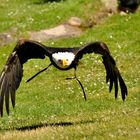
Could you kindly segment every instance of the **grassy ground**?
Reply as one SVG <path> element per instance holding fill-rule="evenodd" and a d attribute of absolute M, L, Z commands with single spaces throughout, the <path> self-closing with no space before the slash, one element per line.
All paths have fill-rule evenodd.
<path fill-rule="evenodd" d="M 52 67 L 27 84 L 24 82 L 32 75 L 49 64 L 49 60 L 32 60 L 24 65 L 24 76 L 19 89 L 17 90 L 16 107 L 14 110 L 11 108 L 10 116 L 7 116 L 5 111 L 3 118 L 0 118 L 0 140 L 16 140 L 30 139 L 28 140 L 39 139 L 109 139 L 129 140 L 133 139 L 140 140 L 140 75 L 140 45 L 140 26 L 139 22 L 140 16 L 139 10 L 137 13 L 124 16 L 117 14 L 107 18 L 102 24 L 87 30 L 79 37 L 65 39 L 54 41 L 53 40 L 43 43 L 56 47 L 61 46 L 74 47 L 78 46 L 82 43 L 86 43 L 91 41 L 100 40 L 107 43 L 111 52 L 115 59 L 128 87 L 129 95 L 124 103 L 122 102 L 120 97 L 115 102 L 113 91 L 110 95 L 108 92 L 108 85 L 105 84 L 105 71 L 101 62 L 101 58 L 96 55 L 85 55 L 79 66 L 78 73 L 78 77 L 82 82 L 86 90 L 88 100 L 84 101 L 79 85 L 74 80 L 66 81 L 65 78 L 68 77 L 73 76 L 73 70 L 62 72 Z M 96 12 L 99 6 L 99 2 L 96 2 L 97 6 L 93 4 L 92 0 L 84 1 L 86 0 L 65 0 L 64 2 L 54 3 L 40 3 L 41 0 L 14 0 L 8 1 L 1 0 L 0 17 L 0 32 L 11 32 L 16 28 L 19 34 L 24 33 L 30 30 L 38 30 L 54 26 L 65 21 L 71 16 L 78 16 L 84 19 L 86 19 Z M 0 69 L 1 70 L 8 56 L 16 43 L 5 46 L 0 46 Z M 30 17 L 33 21 L 29 21 Z M 90 14 L 87 12 L 91 11 Z"/>

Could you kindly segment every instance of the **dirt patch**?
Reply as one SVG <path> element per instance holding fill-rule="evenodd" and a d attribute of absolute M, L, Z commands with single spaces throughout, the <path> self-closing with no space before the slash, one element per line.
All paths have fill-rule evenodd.
<path fill-rule="evenodd" d="M 12 35 L 8 33 L 0 33 L 0 46 L 3 46 L 10 43 L 15 41 L 14 37 L 12 37 Z"/>
<path fill-rule="evenodd" d="M 103 8 L 109 12 L 114 13 L 118 12 L 117 11 L 118 5 L 118 0 L 101 0 L 102 4 L 103 4 Z"/>

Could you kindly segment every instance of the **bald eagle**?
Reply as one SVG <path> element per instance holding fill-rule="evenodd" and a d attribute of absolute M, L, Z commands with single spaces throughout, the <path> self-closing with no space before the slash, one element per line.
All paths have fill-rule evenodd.
<path fill-rule="evenodd" d="M 28 60 L 34 58 L 44 59 L 46 55 L 47 56 L 48 56 L 50 60 L 50 64 L 45 68 L 40 71 L 27 80 L 28 83 L 31 80 L 36 76 L 47 69 L 52 65 L 58 69 L 63 71 L 64 70 L 74 69 L 74 77 L 72 78 L 66 78 L 69 79 L 75 79 L 79 84 L 83 92 L 83 94 L 86 101 L 86 96 L 84 88 L 80 80 L 77 78 L 76 73 L 76 69 L 78 65 L 79 60 L 83 57 L 84 54 L 89 54 L 94 52 L 94 53 L 102 55 L 103 63 L 105 67 L 106 71 L 106 82 L 110 82 L 109 89 L 110 93 L 114 84 L 115 94 L 115 98 L 117 98 L 118 92 L 118 82 L 121 90 L 122 101 L 123 99 L 124 101 L 127 94 L 127 88 L 125 83 L 116 65 L 115 61 L 111 55 L 109 50 L 106 44 L 102 42 L 93 42 L 79 47 L 73 48 L 54 48 L 46 46 L 38 42 L 30 40 L 19 40 L 14 49 L 10 55 L 0 75 L 0 108 L 1 116 L 3 116 L 3 110 L 4 100 L 5 98 L 5 103 L 7 114 L 9 114 L 9 99 L 11 96 L 11 100 L 13 108 L 14 108 L 15 104 L 15 95 L 16 91 L 18 88 L 22 79 L 23 73 L 23 64 Z"/>

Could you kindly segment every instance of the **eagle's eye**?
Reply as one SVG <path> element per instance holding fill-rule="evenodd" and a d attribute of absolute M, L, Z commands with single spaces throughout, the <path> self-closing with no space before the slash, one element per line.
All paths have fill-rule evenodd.
<path fill-rule="evenodd" d="M 63 61 L 60 59 L 58 59 L 59 64 L 61 62 Z"/>

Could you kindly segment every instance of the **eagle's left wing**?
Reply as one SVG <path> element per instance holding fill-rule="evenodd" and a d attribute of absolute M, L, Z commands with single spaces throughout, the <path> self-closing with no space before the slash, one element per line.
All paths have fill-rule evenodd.
<path fill-rule="evenodd" d="M 119 84 L 121 89 L 122 100 L 123 99 L 124 101 L 127 94 L 127 88 L 125 83 L 121 76 L 121 75 L 117 67 L 116 68 L 116 64 L 115 61 L 111 55 L 109 50 L 106 44 L 102 42 L 95 42 L 88 44 L 84 46 L 80 47 L 76 54 L 76 58 L 75 56 L 76 61 L 77 61 L 82 58 L 84 54 L 89 53 L 94 53 L 92 52 L 102 55 L 103 61 L 104 67 L 105 65 L 106 73 L 106 82 L 110 82 L 109 91 L 111 92 L 113 85 L 114 83 L 115 93 L 115 98 L 117 98 L 118 92 L 118 82 L 119 80 Z"/>

